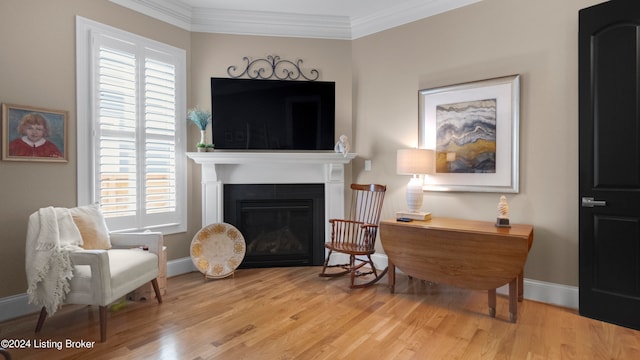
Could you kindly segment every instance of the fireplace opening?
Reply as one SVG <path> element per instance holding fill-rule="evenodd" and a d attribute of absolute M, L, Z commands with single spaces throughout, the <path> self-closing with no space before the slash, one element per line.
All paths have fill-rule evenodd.
<path fill-rule="evenodd" d="M 224 221 L 233 225 L 242 233 L 246 243 L 246 254 L 240 268 L 323 265 L 324 259 L 324 184 L 225 184 L 224 189 Z"/>

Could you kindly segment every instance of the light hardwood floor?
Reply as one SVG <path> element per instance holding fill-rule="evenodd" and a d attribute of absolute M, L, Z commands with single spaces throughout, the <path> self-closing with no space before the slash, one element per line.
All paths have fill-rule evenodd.
<path fill-rule="evenodd" d="M 398 275 L 395 294 L 389 294 L 385 279 L 370 288 L 349 290 L 347 278 L 319 278 L 320 267 L 240 269 L 233 278 L 205 281 L 199 272 L 169 278 L 163 305 L 153 301 L 127 302 L 125 307 L 109 313 L 108 340 L 104 343 L 96 342 L 92 349 L 33 349 L 34 342 L 59 341 L 66 347 L 66 341 L 97 341 L 99 337 L 98 313 L 96 308 L 67 306 L 46 321 L 40 334 L 34 335 L 37 313 L 0 324 L 0 339 L 31 339 L 31 349 L 10 351 L 14 359 L 314 359 L 640 359 L 640 332 L 582 317 L 574 310 L 526 300 L 518 307 L 519 316 L 516 324 L 508 322 L 508 303 L 506 297 L 498 297 L 496 319 L 487 316 L 487 292 L 463 290 L 441 285 L 433 285 Z"/>

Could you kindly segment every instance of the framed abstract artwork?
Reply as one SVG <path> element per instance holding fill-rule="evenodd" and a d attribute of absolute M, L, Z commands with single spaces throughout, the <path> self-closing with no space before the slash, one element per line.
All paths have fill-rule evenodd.
<path fill-rule="evenodd" d="M 63 111 L 8 104 L 2 104 L 2 159 L 16 161 L 64 162 L 68 162 L 67 145 L 68 112 Z"/>
<path fill-rule="evenodd" d="M 419 90 L 419 137 L 420 147 L 435 150 L 436 171 L 433 175 L 425 176 L 424 190 L 515 193 L 519 192 L 519 105 L 520 75 L 502 77 L 429 89 Z"/>

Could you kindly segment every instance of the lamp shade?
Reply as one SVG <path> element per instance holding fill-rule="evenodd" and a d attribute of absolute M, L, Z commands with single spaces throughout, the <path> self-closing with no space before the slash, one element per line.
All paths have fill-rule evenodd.
<path fill-rule="evenodd" d="M 399 149 L 397 152 L 397 174 L 406 175 L 433 174 L 435 171 L 434 150 L 424 149 Z"/>

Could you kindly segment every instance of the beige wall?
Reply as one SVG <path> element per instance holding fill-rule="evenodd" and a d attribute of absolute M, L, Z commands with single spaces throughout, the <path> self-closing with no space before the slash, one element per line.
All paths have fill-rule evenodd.
<path fill-rule="evenodd" d="M 24 248 L 28 215 L 40 208 L 47 206 L 75 206 L 77 201 L 76 184 L 76 123 L 86 119 L 76 119 L 75 16 L 78 15 L 184 49 L 190 51 L 190 33 L 164 23 L 125 9 L 106 0 L 2 0 L 0 4 L 0 45 L 0 102 L 63 110 L 69 111 L 68 141 L 69 163 L 41 163 L 0 161 L 0 254 L 0 298 L 26 292 L 26 278 L 24 268 Z M 169 236 L 167 241 L 171 241 L 177 236 Z M 170 246 L 170 252 L 176 251 Z"/>
<path fill-rule="evenodd" d="M 574 286 L 578 284 L 578 171 L 578 10 L 602 1 L 593 0 L 569 1 L 545 0 L 484 0 L 476 4 L 353 41 L 355 149 L 361 157 L 373 160 L 372 172 L 362 172 L 362 164 L 354 163 L 354 178 L 361 182 L 383 182 L 391 186 L 383 212 L 388 217 L 405 208 L 404 191 L 408 177 L 395 175 L 396 148 L 417 146 L 418 90 L 514 74 L 521 74 L 520 161 L 520 193 L 508 195 L 511 222 L 534 224 L 535 239 L 525 270 L 525 277 L 533 279 Z M 499 194 L 426 192 L 424 207 L 439 216 L 495 221 Z"/>
<path fill-rule="evenodd" d="M 56 164 L 0 161 L 0 298 L 25 292 L 24 245 L 27 216 L 42 206 L 74 206 L 76 202 L 76 126 L 75 109 L 75 14 L 167 43 L 187 50 L 188 74 L 188 106 L 210 107 L 209 77 L 225 76 L 228 65 L 242 65 L 242 56 L 257 57 L 275 54 L 287 59 L 302 58 L 305 66 L 320 69 L 322 80 L 337 81 L 337 132 L 351 135 L 354 151 L 360 154 L 351 168 L 354 181 L 386 183 L 390 189 L 384 209 L 385 218 L 404 207 L 404 191 L 407 178 L 395 174 L 395 153 L 397 148 L 417 145 L 417 90 L 511 74 L 522 75 L 521 124 L 521 193 L 508 196 L 512 221 L 534 224 L 536 237 L 525 272 L 528 278 L 570 285 L 578 285 L 578 181 L 577 10 L 602 0 L 490 0 L 353 41 L 259 37 L 190 33 L 115 5 L 106 0 L 5 0 L 0 3 L 0 45 L 0 102 L 69 110 L 69 164 Z M 451 216 L 494 221 L 498 194 L 466 193 L 425 193 L 425 204 L 436 216 Z M 200 226 L 200 169 L 189 162 L 189 232 L 166 237 L 170 260 L 188 256 L 190 239 Z M 195 127 L 189 127 L 189 147 L 199 138 Z M 363 172 L 363 159 L 372 159 L 372 172 Z"/>

